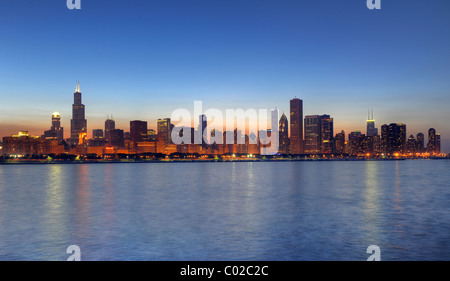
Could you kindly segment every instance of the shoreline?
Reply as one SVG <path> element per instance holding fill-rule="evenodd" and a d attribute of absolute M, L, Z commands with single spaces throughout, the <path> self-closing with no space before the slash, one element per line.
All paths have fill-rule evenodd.
<path fill-rule="evenodd" d="M 87 160 L 65 161 L 29 160 L 9 160 L 4 162 L 0 162 L 0 166 L 3 165 L 44 165 L 75 164 L 128 164 L 163 163 L 219 163 L 252 162 L 299 162 L 297 161 L 305 162 L 328 161 L 392 161 L 415 160 L 450 160 L 449 158 L 396 158 L 375 159 L 365 158 L 360 159 L 356 158 L 344 158 L 342 159 L 256 159 L 222 160 L 213 159 L 201 160 L 182 160 L 178 159 L 162 160 Z"/>

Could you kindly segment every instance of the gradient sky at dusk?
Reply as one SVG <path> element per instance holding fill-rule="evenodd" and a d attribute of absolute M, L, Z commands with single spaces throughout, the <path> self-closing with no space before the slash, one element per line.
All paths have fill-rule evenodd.
<path fill-rule="evenodd" d="M 281 112 L 289 112 L 289 100 L 296 96 L 304 100 L 304 114 L 329 114 L 335 118 L 334 132 L 360 130 L 364 132 L 368 109 L 374 109 L 377 128 L 386 123 L 402 122 L 407 124 L 407 134 L 426 133 L 431 126 L 442 134 L 443 151 L 450 152 L 450 25 L 450 0 L 382 0 L 382 10 L 368 10 L 365 0 L 164 0 L 151 1 L 125 0 L 101 1 L 81 0 L 82 10 L 68 10 L 65 0 L 0 0 L 0 136 L 10 135 L 20 130 L 29 130 L 32 134 L 40 135 L 51 127 L 51 113 L 60 112 L 67 137 L 70 130 L 71 108 L 76 81 L 80 80 L 90 136 L 93 128 L 103 128 L 106 115 L 114 114 L 116 126 L 129 131 L 129 120 L 147 120 L 150 127 L 155 127 L 157 118 L 169 117 L 175 108 L 186 108 L 192 111 L 194 100 L 202 100 L 204 108 L 279 108 Z"/>

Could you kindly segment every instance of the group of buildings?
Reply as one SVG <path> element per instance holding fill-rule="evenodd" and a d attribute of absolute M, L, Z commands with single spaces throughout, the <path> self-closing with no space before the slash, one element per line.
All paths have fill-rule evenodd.
<path fill-rule="evenodd" d="M 31 136 L 27 131 L 22 131 L 15 135 L 3 137 L 0 154 L 10 157 L 22 157 L 26 155 L 96 155 L 101 157 L 109 155 L 133 155 L 144 154 L 173 155 L 227 155 L 251 157 L 258 156 L 267 145 L 259 142 L 255 143 L 250 141 L 250 137 L 240 130 L 236 129 L 231 133 L 234 138 L 234 143 L 225 142 L 226 132 L 223 133 L 224 142 L 209 144 L 202 140 L 200 144 L 194 142 L 194 137 L 197 133 L 202 135 L 207 126 L 207 115 L 199 115 L 199 128 L 183 128 L 182 133 L 189 129 L 192 140 L 190 143 L 175 144 L 172 140 L 172 131 L 175 127 L 171 122 L 170 118 L 158 119 L 157 130 L 149 129 L 146 121 L 136 120 L 130 122 L 129 132 L 116 128 L 114 118 L 108 116 L 105 122 L 104 129 L 93 129 L 91 139 L 87 139 L 87 121 L 85 115 L 85 106 L 82 102 L 82 95 L 78 82 L 74 94 L 70 134 L 70 138 L 64 140 L 64 129 L 61 125 L 61 115 L 56 112 L 52 114 L 52 126 L 41 136 Z M 334 134 L 333 118 L 329 115 L 311 115 L 303 116 L 303 100 L 295 98 L 290 101 L 289 118 L 283 113 L 279 120 L 272 121 L 272 128 L 278 124 L 278 149 L 276 154 L 285 157 L 313 157 L 317 156 L 324 157 L 423 157 L 440 155 L 440 135 L 434 128 L 428 129 L 428 141 L 425 145 L 425 135 L 421 133 L 407 137 L 406 124 L 396 123 L 382 125 L 380 134 L 376 127 L 373 115 L 369 113 L 366 135 L 358 131 L 352 132 L 346 136 L 344 131 Z M 223 132 L 212 131 L 211 135 L 215 137 Z M 267 135 L 270 136 L 272 130 L 268 130 Z"/>

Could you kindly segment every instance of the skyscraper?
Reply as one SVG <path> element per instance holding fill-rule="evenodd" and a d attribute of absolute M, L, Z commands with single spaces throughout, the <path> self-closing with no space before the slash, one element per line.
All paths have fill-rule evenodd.
<path fill-rule="evenodd" d="M 147 123 L 146 121 L 134 120 L 135 121 L 130 121 L 130 141 L 132 146 L 133 144 L 133 148 L 137 148 L 137 142 L 142 142 L 147 140 Z"/>
<path fill-rule="evenodd" d="M 124 131 L 120 129 L 114 129 L 110 131 L 110 142 L 109 144 L 114 147 L 123 147 L 124 145 Z"/>
<path fill-rule="evenodd" d="M 328 153 L 332 153 L 333 149 L 333 137 L 334 132 L 333 123 L 333 118 L 330 117 L 330 115 L 310 115 L 305 117 L 304 123 L 305 129 L 304 152 L 310 154 Z"/>
<path fill-rule="evenodd" d="M 409 135 L 411 136 L 409 137 L 406 145 L 406 152 L 409 153 L 415 153 L 417 149 L 417 142 L 414 136 L 413 135 Z"/>
<path fill-rule="evenodd" d="M 430 128 L 428 132 L 428 140 L 427 149 L 429 153 L 436 153 L 436 130 L 434 128 Z"/>
<path fill-rule="evenodd" d="M 389 125 L 386 124 L 382 126 L 381 147 L 382 152 L 387 153 L 385 154 L 404 153 L 406 150 L 406 125 L 401 123 L 397 124 L 396 123 L 392 123 Z"/>
<path fill-rule="evenodd" d="M 373 115 L 373 111 L 372 109 L 372 113 L 369 112 L 367 123 L 367 131 L 366 135 L 369 137 L 377 136 L 378 134 L 378 130 L 379 129 L 375 128 L 375 121 Z"/>
<path fill-rule="evenodd" d="M 422 133 L 418 133 L 416 137 L 416 143 L 417 147 L 416 148 L 416 152 L 421 153 L 425 152 L 424 151 L 425 144 L 424 139 L 424 134 Z"/>
<path fill-rule="evenodd" d="M 114 130 L 115 130 L 115 122 L 111 115 L 111 118 L 107 117 L 106 121 L 105 122 L 105 138 L 110 146 L 111 144 L 112 146 L 111 142 L 111 131 Z"/>
<path fill-rule="evenodd" d="M 308 154 L 316 154 L 320 153 L 321 143 L 321 125 L 320 116 L 318 115 L 307 115 L 309 116 L 305 116 L 304 123 L 305 135 L 304 148 L 304 152 Z"/>
<path fill-rule="evenodd" d="M 80 139 L 80 134 L 86 136 L 87 132 L 87 121 L 85 118 L 85 106 L 82 102 L 82 95 L 80 90 L 79 81 L 77 83 L 74 95 L 74 102 L 72 106 L 71 132 L 70 144 L 78 144 Z"/>
<path fill-rule="evenodd" d="M 103 129 L 93 129 L 93 133 L 92 131 L 93 136 L 91 136 L 95 139 L 102 139 L 104 138 Z"/>
<path fill-rule="evenodd" d="M 334 133 L 333 122 L 333 118 L 330 117 L 330 115 L 321 115 L 320 118 L 320 152 L 323 153 L 332 153 L 333 149 L 333 139 Z"/>
<path fill-rule="evenodd" d="M 163 119 L 158 119 L 157 124 L 157 134 L 162 136 L 164 139 L 164 140 L 166 143 L 170 143 L 171 141 L 171 131 L 172 133 L 171 126 L 171 119 L 169 118 L 165 118 Z"/>
<path fill-rule="evenodd" d="M 335 136 L 335 153 L 342 154 L 346 153 L 345 152 L 345 133 L 342 129 L 341 133 L 337 133 Z"/>
<path fill-rule="evenodd" d="M 348 136 L 348 154 L 352 156 L 356 156 L 365 154 L 366 150 L 364 143 L 366 136 L 359 131 L 354 131 L 356 132 L 351 132 Z"/>
<path fill-rule="evenodd" d="M 290 125 L 291 129 L 290 148 L 290 154 L 303 154 L 303 100 L 295 98 L 290 101 Z"/>
<path fill-rule="evenodd" d="M 206 146 L 206 141 L 204 138 L 204 133 L 206 129 L 207 131 L 207 116 L 203 114 L 199 116 L 198 134 L 202 141 L 201 142 L 202 146 Z"/>
<path fill-rule="evenodd" d="M 289 134 L 288 120 L 285 114 L 283 113 L 279 121 L 279 149 L 280 153 L 285 154 L 289 154 L 289 137 L 288 132 Z"/>
<path fill-rule="evenodd" d="M 57 139 L 59 144 L 63 141 L 64 137 L 64 131 L 62 126 L 61 128 L 61 117 L 59 113 L 58 112 L 54 112 L 52 115 L 52 125 L 50 129 L 50 130 L 44 132 L 43 138 L 55 138 Z"/>
<path fill-rule="evenodd" d="M 439 133 L 437 133 L 436 136 L 436 150 L 435 148 L 436 154 L 440 154 L 441 152 L 441 137 Z"/>

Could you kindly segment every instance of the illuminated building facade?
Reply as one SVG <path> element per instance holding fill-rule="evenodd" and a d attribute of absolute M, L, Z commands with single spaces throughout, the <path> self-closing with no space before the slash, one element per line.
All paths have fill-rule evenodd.
<path fill-rule="evenodd" d="M 130 141 L 133 148 L 137 147 L 137 142 L 142 142 L 147 140 L 147 123 L 146 121 L 134 120 L 135 121 L 130 121 Z"/>
<path fill-rule="evenodd" d="M 290 154 L 301 154 L 304 152 L 303 145 L 303 101 L 297 98 L 293 98 L 295 99 L 290 100 L 290 133 L 291 131 L 290 140 Z"/>
<path fill-rule="evenodd" d="M 112 145 L 111 131 L 114 130 L 115 130 L 115 120 L 111 117 L 110 119 L 108 116 L 105 122 L 105 138 L 108 144 L 111 145 Z"/>
<path fill-rule="evenodd" d="M 386 124 L 382 126 L 381 131 L 382 131 L 381 138 L 381 148 L 382 152 L 388 155 L 396 154 L 396 153 L 400 154 L 406 152 L 406 125 L 401 123 L 392 123 L 389 125 Z"/>
<path fill-rule="evenodd" d="M 333 139 L 334 135 L 333 120 L 329 115 L 310 115 L 305 117 L 304 124 L 305 132 L 304 149 L 304 153 L 309 154 L 317 154 L 322 153 L 327 154 L 333 152 Z"/>
<path fill-rule="evenodd" d="M 366 136 L 359 131 L 354 131 L 356 132 L 351 132 L 348 137 L 348 154 L 352 156 L 364 155 L 366 152 L 366 141 L 365 143 Z"/>
<path fill-rule="evenodd" d="M 321 138 L 321 123 L 319 115 L 309 115 L 305 116 L 304 123 L 305 137 L 304 144 L 304 153 L 309 154 L 316 154 L 320 153 L 321 141 L 320 136 Z"/>
<path fill-rule="evenodd" d="M 441 152 L 441 137 L 439 133 L 437 133 L 436 136 L 436 154 L 440 154 Z"/>
<path fill-rule="evenodd" d="M 105 138 L 103 136 L 103 129 L 93 129 L 93 138 L 96 139 L 101 139 Z"/>
<path fill-rule="evenodd" d="M 26 131 L 19 131 L 18 135 L 14 135 L 7 137 L 3 137 L 3 154 L 10 155 L 39 155 L 45 153 L 45 139 L 36 136 L 32 136 Z"/>
<path fill-rule="evenodd" d="M 124 135 L 124 131 L 120 129 L 114 129 L 110 131 L 110 145 L 114 147 L 118 147 L 119 148 L 124 147 L 124 139 L 125 139 Z"/>
<path fill-rule="evenodd" d="M 345 132 L 342 130 L 341 132 L 336 134 L 334 140 L 334 146 L 335 144 L 334 152 L 338 154 L 345 154 Z"/>
<path fill-rule="evenodd" d="M 428 132 L 428 140 L 427 149 L 429 153 L 436 153 L 436 130 L 434 128 L 430 128 Z"/>
<path fill-rule="evenodd" d="M 158 119 L 157 124 L 157 134 L 162 136 L 163 137 L 165 142 L 167 143 L 171 143 L 171 133 L 172 131 L 171 122 L 170 118 L 165 118 L 163 119 Z"/>
<path fill-rule="evenodd" d="M 72 106 L 71 132 L 71 137 L 69 143 L 72 145 L 79 143 L 80 134 L 87 134 L 87 121 L 85 118 L 85 106 L 82 102 L 82 95 L 80 89 L 79 82 L 77 84 L 74 95 L 74 102 Z"/>
<path fill-rule="evenodd" d="M 369 137 L 378 136 L 378 130 L 375 126 L 375 121 L 373 115 L 373 110 L 372 113 L 369 112 L 369 114 L 367 122 L 367 130 L 366 135 Z"/>
<path fill-rule="evenodd" d="M 50 130 L 45 131 L 43 137 L 44 138 L 48 139 L 53 138 L 57 140 L 60 145 L 63 142 L 64 138 L 64 129 L 61 125 L 61 117 L 59 113 L 55 111 L 52 115 L 52 125 L 50 129 Z"/>
<path fill-rule="evenodd" d="M 283 113 L 279 121 L 279 152 L 283 154 L 289 154 L 289 129 L 288 120 L 285 114 Z"/>
<path fill-rule="evenodd" d="M 423 133 L 418 133 L 416 136 L 416 152 L 419 153 L 423 153 L 424 151 L 425 146 L 424 135 Z"/>
<path fill-rule="evenodd" d="M 333 122 L 333 118 L 330 117 L 330 115 L 321 115 L 320 118 L 320 152 L 324 154 L 328 154 L 333 152 L 333 139 L 334 133 Z"/>
<path fill-rule="evenodd" d="M 409 153 L 416 153 L 417 147 L 418 147 L 417 142 L 414 136 L 413 135 L 409 135 L 411 136 L 409 137 L 406 146 L 406 152 Z"/>

